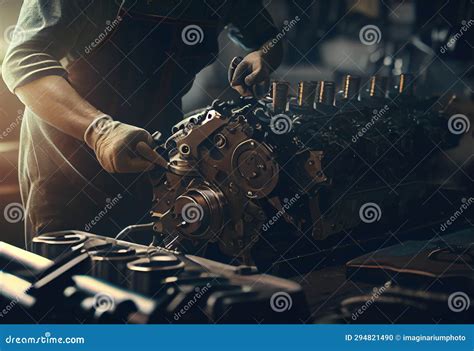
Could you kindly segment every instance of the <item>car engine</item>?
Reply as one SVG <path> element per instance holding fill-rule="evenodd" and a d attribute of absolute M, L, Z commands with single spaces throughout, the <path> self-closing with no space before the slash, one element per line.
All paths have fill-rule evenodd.
<path fill-rule="evenodd" d="M 387 77 L 372 76 L 361 94 L 361 78 L 348 75 L 344 77 L 341 91 L 337 92 L 333 81 L 299 82 L 295 96 L 291 94 L 290 84 L 283 81 L 273 82 L 269 93 L 262 97 L 249 97 L 234 101 L 214 101 L 212 106 L 193 112 L 173 128 L 173 134 L 156 149 L 169 160 L 167 170 L 157 170 L 153 175 L 154 201 L 152 213 L 155 222 L 154 230 L 162 234 L 163 246 L 205 256 L 210 246 L 233 261 L 261 265 L 281 257 L 281 253 L 296 248 L 295 255 L 321 249 L 321 245 L 335 234 L 355 233 L 372 225 L 370 232 L 384 232 L 406 220 L 414 221 L 413 226 L 439 219 L 440 212 L 430 204 L 421 211 L 419 206 L 427 199 L 429 187 L 434 187 L 437 164 L 435 157 L 426 157 L 440 149 L 451 148 L 459 142 L 460 135 L 452 132 L 456 125 L 443 111 L 444 107 L 437 98 L 419 98 L 415 96 L 413 75 L 405 74 L 393 78 L 391 89 Z M 418 210 L 416 218 L 410 218 Z M 454 193 L 461 188 L 448 191 Z"/>

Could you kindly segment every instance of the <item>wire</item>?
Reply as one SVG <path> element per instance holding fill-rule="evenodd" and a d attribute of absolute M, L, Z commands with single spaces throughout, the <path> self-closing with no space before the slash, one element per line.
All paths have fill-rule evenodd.
<path fill-rule="evenodd" d="M 126 227 L 116 235 L 115 240 L 119 240 L 130 233 L 138 231 L 153 230 L 154 225 L 154 221 L 150 223 L 131 225 Z"/>

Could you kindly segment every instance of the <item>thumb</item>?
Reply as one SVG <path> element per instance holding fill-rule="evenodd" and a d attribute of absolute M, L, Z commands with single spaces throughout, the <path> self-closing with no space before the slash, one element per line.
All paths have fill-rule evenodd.
<path fill-rule="evenodd" d="M 149 146 L 146 142 L 142 141 L 141 141 L 139 142 L 138 142 L 135 148 L 136 153 L 145 159 L 151 162 L 164 168 L 168 168 L 168 162 L 159 154 Z"/>
<path fill-rule="evenodd" d="M 246 76 L 244 81 L 247 86 L 252 86 L 263 81 L 265 78 L 265 73 L 263 69 L 257 69 L 250 74 Z"/>
<path fill-rule="evenodd" d="M 231 86 L 236 86 L 244 84 L 244 78 L 247 74 L 249 72 L 250 68 L 247 62 L 244 61 L 237 65 L 237 66 L 233 75 L 232 81 L 231 82 Z"/>

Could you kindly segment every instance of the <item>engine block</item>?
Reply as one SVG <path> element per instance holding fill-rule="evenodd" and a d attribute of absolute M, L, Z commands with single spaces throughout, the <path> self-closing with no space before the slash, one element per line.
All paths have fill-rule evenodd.
<path fill-rule="evenodd" d="M 399 219 L 413 210 L 408 204 L 416 203 L 424 197 L 436 164 L 430 155 L 434 147 L 449 148 L 458 142 L 457 136 L 448 131 L 447 120 L 435 98 L 419 99 L 414 96 L 411 75 L 397 77 L 396 91 L 387 91 L 385 79 L 371 77 L 367 96 L 359 97 L 360 78 L 345 76 L 342 89 L 335 98 L 333 82 L 300 82 L 296 96 L 291 97 L 287 82 L 273 82 L 270 94 L 261 98 L 242 98 L 238 101 L 216 101 L 209 107 L 192 113 L 173 128 L 173 135 L 156 149 L 169 159 L 168 169 L 154 174 L 154 206 L 152 211 L 156 231 L 162 233 L 166 247 L 178 247 L 185 252 L 204 254 L 209 245 L 215 246 L 225 255 L 251 264 L 260 253 L 252 252 L 255 243 L 265 241 L 271 247 L 274 241 L 266 235 L 277 232 L 286 238 L 286 248 L 302 238 L 317 243 L 336 233 L 347 232 L 359 226 L 385 219 L 389 221 L 387 209 Z"/>

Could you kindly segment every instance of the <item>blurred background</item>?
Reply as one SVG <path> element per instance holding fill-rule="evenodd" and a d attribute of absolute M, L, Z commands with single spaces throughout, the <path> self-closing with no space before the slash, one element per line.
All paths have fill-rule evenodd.
<path fill-rule="evenodd" d="M 304 0 L 265 0 L 265 4 L 279 28 L 287 27 L 283 38 L 286 48 L 284 62 L 274 74 L 274 78 L 290 81 L 294 88 L 299 80 L 334 80 L 338 84 L 343 74 L 350 73 L 367 77 L 374 73 L 387 75 L 411 72 L 417 76 L 417 91 L 419 95 L 437 95 L 449 97 L 453 94 L 468 99 L 473 99 L 474 73 L 473 69 L 474 29 L 473 11 L 474 2 L 470 0 L 432 0 L 428 1 L 414 0 L 401 1 L 395 0 L 336 0 L 326 1 Z M 22 114 L 22 105 L 7 89 L 0 78 L 0 212 L 9 204 L 20 202 L 17 179 L 17 163 L 18 143 Z M 244 50 L 231 42 L 228 34 L 225 30 L 220 37 L 221 52 L 216 62 L 205 69 L 198 75 L 193 88 L 183 99 L 184 113 L 208 104 L 215 98 L 227 99 L 236 97 L 235 92 L 227 86 L 227 67 L 232 57 L 245 54 Z M 22 4 L 22 0 L 0 0 L 0 66 Z M 22 247 L 23 243 L 22 221 L 6 221 L 4 216 L 0 214 L 1 239 Z M 361 37 L 361 28 L 369 25 L 375 28 L 370 46 Z"/>

